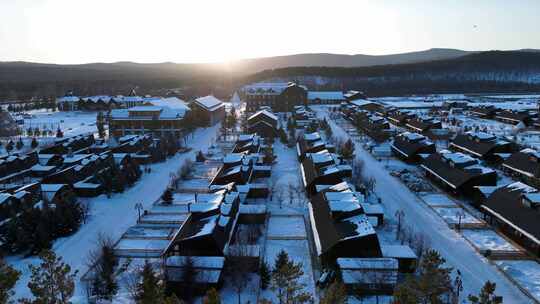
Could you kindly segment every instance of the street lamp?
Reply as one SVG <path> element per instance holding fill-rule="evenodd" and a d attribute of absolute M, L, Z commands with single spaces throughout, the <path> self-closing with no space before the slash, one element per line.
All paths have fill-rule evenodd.
<path fill-rule="evenodd" d="M 143 206 L 141 202 L 135 204 L 135 208 L 138 212 L 138 218 L 137 223 L 139 223 L 141 219 L 141 211 L 143 210 Z"/>

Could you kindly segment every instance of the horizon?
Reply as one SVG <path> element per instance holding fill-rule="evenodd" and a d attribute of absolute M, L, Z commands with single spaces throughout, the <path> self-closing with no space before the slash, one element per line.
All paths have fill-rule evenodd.
<path fill-rule="evenodd" d="M 419 50 L 415 50 L 398 53 L 393 52 L 384 54 L 378 54 L 356 53 L 349 54 L 343 53 L 316 52 L 302 53 L 296 53 L 258 57 L 249 57 L 236 59 L 229 61 L 192 62 L 157 61 L 155 62 L 145 62 L 124 60 L 114 61 L 100 61 L 76 63 L 63 63 L 49 62 L 27 61 L 20 60 L 10 61 L 6 61 L 0 60 L 0 63 L 27 63 L 34 64 L 57 65 L 79 65 L 102 64 L 111 64 L 128 63 L 145 65 L 146 64 L 176 64 L 181 65 L 186 64 L 207 64 L 211 65 L 214 64 L 218 65 L 223 64 L 233 64 L 240 61 L 253 60 L 270 58 L 294 56 L 309 55 L 325 55 L 348 56 L 384 56 L 401 55 L 405 54 L 425 52 L 433 50 L 452 50 L 468 52 L 479 52 L 477 53 L 498 51 L 507 52 L 515 52 L 531 50 L 540 52 L 540 49 L 532 48 L 508 49 L 497 49 L 475 50 L 469 50 L 453 48 L 442 48 L 434 47 L 432 48 Z"/>
<path fill-rule="evenodd" d="M 320 53 L 351 55 L 379 55 L 400 54 L 435 48 L 450 48 L 470 51 L 540 49 L 540 35 L 536 34 L 537 20 L 536 12 L 540 11 L 540 2 L 531 0 L 508 3 L 502 0 L 456 1 L 452 3 L 414 0 L 403 3 L 395 0 L 363 1 L 330 6 L 324 1 L 297 1 L 293 3 L 279 2 L 260 8 L 244 1 L 222 2 L 215 3 L 207 0 L 184 3 L 166 0 L 157 0 L 153 2 L 117 0 L 111 3 L 104 0 L 87 1 L 77 0 L 22 0 L 0 3 L 0 16 L 5 26 L 0 29 L 0 62 L 18 61 L 57 64 L 111 63 L 118 62 L 155 63 L 224 63 L 244 59 Z M 276 17 L 282 22 L 272 22 Z"/>

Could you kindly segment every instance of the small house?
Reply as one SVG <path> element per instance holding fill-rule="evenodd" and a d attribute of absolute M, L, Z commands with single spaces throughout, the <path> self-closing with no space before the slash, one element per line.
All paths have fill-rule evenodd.
<path fill-rule="evenodd" d="M 394 154 L 398 157 L 406 161 L 412 162 L 416 162 L 421 160 L 421 155 L 429 155 L 436 152 L 436 148 L 434 143 L 430 141 L 424 136 L 418 133 L 404 132 L 395 137 L 391 145 L 391 149 Z"/>

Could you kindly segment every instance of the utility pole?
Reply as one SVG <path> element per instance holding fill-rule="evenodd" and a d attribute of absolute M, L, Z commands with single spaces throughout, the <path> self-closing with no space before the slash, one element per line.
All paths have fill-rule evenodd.
<path fill-rule="evenodd" d="M 141 202 L 135 204 L 135 208 L 138 212 L 138 218 L 137 223 L 139 223 L 141 219 L 141 211 L 143 210 L 143 206 Z"/>

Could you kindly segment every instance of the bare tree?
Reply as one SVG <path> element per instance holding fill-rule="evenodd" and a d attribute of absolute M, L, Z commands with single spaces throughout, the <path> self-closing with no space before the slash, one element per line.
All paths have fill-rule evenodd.
<path fill-rule="evenodd" d="M 236 291 L 237 295 L 238 304 L 241 304 L 241 295 L 242 291 L 246 288 L 249 278 L 249 274 L 252 267 L 249 261 L 251 257 L 251 247 L 247 244 L 240 240 L 241 241 L 229 247 L 228 266 L 227 273 L 231 284 Z"/>

